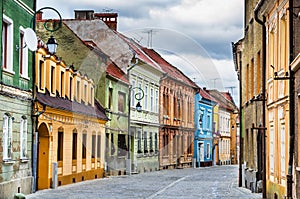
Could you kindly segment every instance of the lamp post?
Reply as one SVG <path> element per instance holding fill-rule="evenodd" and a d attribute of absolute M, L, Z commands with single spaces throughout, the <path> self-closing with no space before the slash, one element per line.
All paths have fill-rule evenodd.
<path fill-rule="evenodd" d="M 32 149 L 32 160 L 33 180 L 33 185 L 32 190 L 34 193 L 37 189 L 37 174 L 38 176 L 37 169 L 37 157 L 39 136 L 38 131 L 38 117 L 42 114 L 44 113 L 45 109 L 43 106 L 43 111 L 41 112 L 33 110 L 32 113 L 32 124 L 33 128 L 32 139 L 33 144 Z M 36 17 L 37 13 L 39 13 L 43 10 L 49 9 L 55 11 L 58 15 L 60 19 L 59 20 L 59 24 L 56 28 L 52 29 L 47 28 L 46 25 L 49 20 L 45 21 L 44 26 L 46 30 L 51 32 L 51 33 L 61 28 L 62 24 L 62 18 L 59 12 L 55 9 L 51 7 L 43 7 L 34 13 L 31 23 L 35 31 L 36 21 Z M 55 40 L 52 35 L 53 40 L 49 40 L 51 39 L 51 36 L 47 43 L 48 45 L 48 49 L 50 48 L 54 50 L 50 51 L 55 55 L 56 51 L 57 44 Z M 35 85 L 35 81 L 32 81 L 33 89 L 33 94 L 32 99 L 33 107 L 35 107 L 35 103 L 37 102 L 37 95 L 36 97 L 37 90 Z M 36 76 L 35 65 L 36 64 L 35 60 L 35 54 L 34 54 L 32 62 L 33 63 L 32 72 L 34 77 Z M 54 48 L 51 48 L 51 45 L 55 45 Z"/>
<path fill-rule="evenodd" d="M 139 113 L 140 112 L 142 111 L 142 107 L 140 103 L 140 100 L 143 99 L 144 95 L 144 94 L 143 90 L 139 87 L 132 87 L 132 86 L 129 81 L 129 85 L 128 104 L 128 138 L 127 136 L 128 144 L 128 150 L 126 164 L 126 173 L 127 175 L 131 175 L 131 137 L 132 139 L 130 123 L 131 123 L 130 117 L 131 111 L 131 94 L 132 90 L 137 89 L 141 92 L 136 93 L 134 96 L 135 99 L 138 100 L 136 107 L 136 109 Z M 139 59 L 135 58 L 135 63 L 130 66 L 127 70 L 128 80 L 130 76 L 130 71 L 138 64 L 138 60 Z"/>

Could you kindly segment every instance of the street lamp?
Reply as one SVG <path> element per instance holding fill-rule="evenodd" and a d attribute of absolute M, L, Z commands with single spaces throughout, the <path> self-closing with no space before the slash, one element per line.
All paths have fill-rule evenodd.
<path fill-rule="evenodd" d="M 38 141 L 39 137 L 38 130 L 38 116 L 45 112 L 44 106 L 42 112 L 37 111 L 37 112 L 33 111 L 32 115 L 33 119 L 33 123 L 32 125 L 35 132 L 33 133 L 32 134 L 32 140 L 33 144 L 32 149 L 32 159 L 33 183 L 33 191 L 34 193 L 37 189 L 37 182 L 38 176 L 37 178 L 37 173 L 38 167 L 37 169 L 38 149 Z M 55 9 L 51 7 L 43 7 L 34 13 L 34 15 L 31 21 L 31 25 L 32 23 L 35 31 L 36 21 L 36 15 L 42 11 L 42 10 L 49 9 L 54 11 L 58 14 L 59 18 L 59 22 L 58 26 L 55 27 L 57 28 L 49 29 L 47 26 L 47 22 L 52 21 L 50 20 L 46 20 L 44 24 L 45 29 L 48 31 L 53 32 L 61 28 L 62 24 L 62 18 L 59 12 Z M 47 43 L 49 52 L 50 53 L 56 54 L 56 50 L 57 44 L 54 38 L 51 41 L 51 36 Z M 37 94 L 36 96 L 37 91 L 34 80 L 33 82 L 32 80 L 33 88 L 33 102 L 37 102 Z M 32 74 L 33 72 L 33 77 L 36 76 L 35 65 L 35 56 L 33 56 L 33 58 L 32 62 L 34 66 L 33 69 Z M 50 50 L 50 48 L 51 49 L 51 53 Z M 55 46 L 50 46 L 53 45 Z"/>
<path fill-rule="evenodd" d="M 54 39 L 53 35 L 51 35 L 46 44 L 48 49 L 48 52 L 51 54 L 55 54 L 56 52 L 57 47 L 58 45 L 55 38 Z"/>
<path fill-rule="evenodd" d="M 131 91 L 134 89 L 138 89 L 141 91 L 134 95 L 134 98 L 139 101 L 138 102 L 136 106 L 136 110 L 139 112 L 143 111 L 142 110 L 142 107 L 140 103 L 140 100 L 143 99 L 144 95 L 144 94 L 143 90 L 139 87 L 132 87 L 132 86 L 129 81 L 129 85 L 128 104 L 128 138 L 127 136 L 128 144 L 128 150 L 126 164 L 126 173 L 127 175 L 131 175 L 131 136 L 132 138 L 130 124 L 131 123 L 130 119 L 131 107 Z M 128 80 L 130 76 L 130 72 L 138 63 L 138 59 L 136 56 L 136 54 L 134 54 L 135 63 L 131 65 L 127 68 L 127 72 L 128 78 Z"/>

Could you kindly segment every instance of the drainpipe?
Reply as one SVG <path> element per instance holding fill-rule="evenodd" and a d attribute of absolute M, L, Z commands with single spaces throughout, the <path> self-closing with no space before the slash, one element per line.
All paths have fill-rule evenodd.
<path fill-rule="evenodd" d="M 4 6 L 4 0 L 2 0 L 1 11 L 2 11 L 1 14 L 1 21 L 3 21 Z M 0 73 L 1 71 L 0 78 L 0 84 L 2 84 L 3 74 L 3 70 L 1 66 L 0 69 Z M 1 45 L 1 65 L 3 60 L 2 54 L 3 52 L 3 45 Z M 3 26 L 1 26 L 1 34 L 3 31 Z M 2 42 L 2 38 L 1 36 L 1 40 Z"/>
<path fill-rule="evenodd" d="M 290 199 L 292 198 L 292 194 L 293 188 L 292 189 L 293 181 L 293 165 L 294 145 L 295 133 L 294 110 L 295 107 L 294 102 L 294 73 L 291 68 L 291 64 L 294 58 L 294 54 L 293 37 L 293 0 L 289 0 L 289 33 L 290 31 L 289 40 L 289 49 L 290 53 L 289 58 L 289 89 L 290 99 L 289 110 L 290 108 L 289 115 L 290 124 L 289 122 L 290 129 L 289 146 L 289 159 L 288 164 L 287 185 L 287 198 Z"/>
<path fill-rule="evenodd" d="M 262 27 L 262 57 L 263 65 L 262 63 L 263 68 L 262 73 L 262 133 L 262 150 L 263 156 L 262 167 L 262 171 L 263 191 L 263 198 L 266 198 L 266 148 L 266 92 L 265 94 L 266 88 L 266 25 L 265 27 L 266 18 L 267 17 L 263 16 L 263 20 L 259 19 L 258 14 L 259 11 L 264 2 L 264 0 L 260 0 L 254 10 L 254 15 L 255 21 L 259 23 Z"/>
<path fill-rule="evenodd" d="M 36 52 L 34 50 L 32 58 L 32 102 L 32 146 L 32 173 L 33 177 L 32 190 L 33 193 L 36 192 L 37 188 L 37 119 L 38 121 L 37 117 L 34 116 L 34 105 L 36 101 L 36 95 L 35 78 L 36 74 L 35 67 L 36 62 L 35 60 L 36 56 Z M 35 14 L 34 12 L 33 21 L 33 27 L 32 27 L 35 33 L 36 23 Z M 36 0 L 34 0 L 33 4 L 33 11 L 36 12 Z"/>

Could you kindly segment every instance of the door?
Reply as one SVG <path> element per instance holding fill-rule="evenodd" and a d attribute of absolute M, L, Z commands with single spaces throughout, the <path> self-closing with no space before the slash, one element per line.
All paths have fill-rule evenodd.
<path fill-rule="evenodd" d="M 49 165 L 49 134 L 47 126 L 45 124 L 41 124 L 38 130 L 39 134 L 38 143 L 38 177 L 37 182 L 38 186 L 38 190 L 51 188 L 50 187 L 49 170 L 50 170 Z"/>

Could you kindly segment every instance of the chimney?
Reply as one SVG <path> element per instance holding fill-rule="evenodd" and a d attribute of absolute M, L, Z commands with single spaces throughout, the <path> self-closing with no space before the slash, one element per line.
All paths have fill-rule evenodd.
<path fill-rule="evenodd" d="M 41 11 L 40 11 L 36 13 L 36 21 L 41 21 L 42 19 L 43 12 Z"/>
<path fill-rule="evenodd" d="M 95 19 L 94 18 L 94 11 L 92 10 L 74 10 L 75 14 L 75 19 L 91 20 Z"/>
<path fill-rule="evenodd" d="M 117 23 L 118 13 L 95 13 L 94 16 L 95 19 L 99 19 L 106 23 L 107 26 L 111 29 L 116 31 L 117 29 Z"/>

